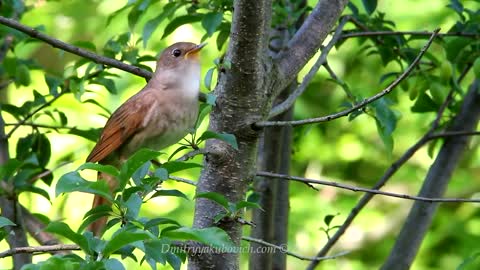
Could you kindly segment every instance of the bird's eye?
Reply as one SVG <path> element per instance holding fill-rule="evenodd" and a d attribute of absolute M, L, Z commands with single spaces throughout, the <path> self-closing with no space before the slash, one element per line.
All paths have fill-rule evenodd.
<path fill-rule="evenodd" d="M 179 57 L 181 54 L 181 50 L 179 49 L 175 49 L 172 51 L 172 55 L 175 57 Z"/>

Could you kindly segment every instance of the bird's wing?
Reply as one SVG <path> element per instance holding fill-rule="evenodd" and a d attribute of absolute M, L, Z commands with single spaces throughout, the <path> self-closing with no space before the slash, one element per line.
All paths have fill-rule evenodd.
<path fill-rule="evenodd" d="M 100 138 L 93 150 L 87 158 L 86 162 L 97 162 L 101 161 L 114 151 L 124 144 L 131 137 L 144 128 L 144 118 L 148 113 L 155 101 L 155 97 L 148 91 L 142 91 L 129 99 L 114 112 L 107 122 L 103 130 Z"/>

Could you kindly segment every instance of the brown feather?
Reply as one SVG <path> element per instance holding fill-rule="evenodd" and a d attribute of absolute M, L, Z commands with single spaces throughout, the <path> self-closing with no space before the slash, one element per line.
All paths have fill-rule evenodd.
<path fill-rule="evenodd" d="M 150 107 L 148 103 L 155 101 L 151 98 L 143 98 L 141 106 L 136 101 L 144 96 L 148 96 L 149 92 L 144 90 L 133 96 L 114 112 L 107 122 L 98 142 L 90 154 L 87 158 L 87 162 L 98 162 L 103 160 L 125 143 L 128 139 L 141 130 L 144 117 Z"/>

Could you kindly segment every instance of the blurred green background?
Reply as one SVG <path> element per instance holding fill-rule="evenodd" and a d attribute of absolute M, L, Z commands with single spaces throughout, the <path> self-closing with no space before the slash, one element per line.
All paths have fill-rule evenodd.
<path fill-rule="evenodd" d="M 390 97 L 399 101 L 393 108 L 400 117 L 394 134 L 394 149 L 392 154 L 388 153 L 379 136 L 373 118 L 363 115 L 350 122 L 347 118 L 312 126 L 295 128 L 295 139 L 291 175 L 330 180 L 366 187 L 372 186 L 392 163 L 427 130 L 435 114 L 416 114 L 409 111 L 413 103 L 405 92 L 397 88 Z M 106 26 L 108 16 L 125 5 L 126 1 L 106 0 L 73 0 L 69 1 L 26 1 L 35 7 L 23 15 L 21 22 L 30 26 L 44 25 L 46 34 L 67 42 L 89 41 L 101 48 L 112 36 L 128 32 L 127 12 L 120 13 Z M 336 246 L 332 254 L 348 250 L 349 255 L 321 263 L 318 269 L 351 269 L 358 270 L 378 268 L 386 258 L 411 204 L 410 201 L 377 196 L 365 208 Z M 478 245 L 480 234 L 480 216 L 476 204 L 441 204 L 412 269 L 417 270 L 454 269 L 468 257 L 480 251 Z M 314 256 L 326 241 L 326 235 L 319 229 L 325 226 L 322 219 L 328 214 L 338 214 L 331 225 L 340 225 L 362 194 L 322 186 L 318 192 L 300 183 L 291 183 L 290 196 L 291 207 L 288 250 L 307 256 Z M 350 39 L 338 49 L 333 49 L 328 60 L 335 73 L 349 85 L 353 93 L 367 97 L 383 89 L 385 83 L 380 83 L 380 77 L 388 72 L 400 70 L 398 64 L 383 65 L 379 55 L 367 56 L 358 40 Z M 386 13 L 387 18 L 395 22 L 399 30 L 432 30 L 439 26 L 446 32 L 457 20 L 456 14 L 446 7 L 448 0 L 422 1 L 379 1 L 378 10 Z M 340 104 L 347 98 L 339 86 L 329 81 L 326 71 L 322 69 L 295 106 L 295 119 L 326 115 L 341 110 Z M 53 220 L 63 220 L 75 228 L 80 224 L 83 215 L 91 206 L 91 196 L 79 193 L 55 198 L 52 203 L 40 196 L 23 193 L 20 199 L 25 206 L 35 212 L 45 214 Z M 76 169 L 83 162 L 93 146 L 92 142 L 73 135 L 51 132 L 48 136 L 52 144 L 52 159 L 48 167 L 53 169 L 64 162 L 70 162 L 55 171 L 55 179 L 65 173 Z M 160 39 L 167 20 L 154 32 L 146 49 L 141 43 L 135 44 L 146 21 L 156 16 L 164 1 L 160 1 L 144 14 L 133 33 L 132 48 L 136 47 L 144 54 L 156 55 L 161 49 L 176 41 L 199 42 L 204 32 L 199 23 L 180 27 L 166 39 Z M 469 151 L 454 174 L 446 196 L 468 198 L 480 191 L 480 156 L 477 149 L 478 139 L 473 137 Z M 18 45 L 14 53 L 20 57 L 33 59 L 52 74 L 62 75 L 78 58 L 40 42 L 31 42 Z M 429 167 L 433 160 L 424 147 L 391 179 L 385 189 L 397 193 L 416 194 Z M 92 85 L 86 86 L 91 92 L 84 95 L 84 99 L 93 98 L 112 111 L 145 84 L 144 79 L 112 69 L 120 77 L 114 81 L 119 94 L 111 95 L 103 87 Z M 106 120 L 97 107 L 90 104 L 82 104 L 71 95 L 66 95 L 55 102 L 53 107 L 67 114 L 69 125 L 84 129 L 102 127 Z M 174 197 L 160 197 L 150 201 L 142 210 L 144 216 L 167 216 L 177 220 L 183 225 L 190 226 L 193 219 L 194 202 Z M 9 103 L 20 105 L 33 98 L 32 88 L 42 93 L 49 93 L 41 70 L 31 70 L 32 84 L 28 87 L 8 87 Z M 203 74 L 214 65 L 213 60 L 223 53 L 217 50 L 214 37 L 206 40 L 210 43 L 202 52 L 202 64 Z M 179 189 L 192 198 L 195 191 L 192 186 L 168 181 L 164 186 Z M 14 157 L 16 140 L 30 132 L 29 127 L 21 127 L 10 143 L 10 153 Z M 302 269 L 309 263 L 289 256 L 288 261 L 289 269 Z M 196 181 L 201 170 L 193 169 L 178 175 Z M 430 52 L 437 55 L 444 54 L 443 49 L 434 43 Z M 43 116 L 33 120 L 38 123 L 51 124 L 49 117 Z M 9 259 L 0 260 L 0 269 L 10 268 Z M 242 255 L 242 270 L 247 268 L 247 254 Z M 54 186 L 48 187 L 38 183 L 54 197 Z M 137 269 L 137 264 L 131 261 L 126 265 L 127 269 Z M 6 123 L 12 123 L 16 120 L 4 113 Z M 478 1 L 464 1 L 465 5 L 478 6 Z M 8 246 L 4 240 L 0 245 L 0 250 L 6 250 Z M 95 173 L 83 173 L 90 179 L 95 179 Z M 34 256 L 38 262 L 50 255 Z M 422 46 L 426 40 L 419 40 L 417 47 Z M 302 77 L 308 70 L 310 64 L 301 72 Z M 480 269 L 480 264 L 475 264 L 471 269 Z M 318 1 L 308 1 L 312 6 Z M 150 269 L 147 264 L 140 269 Z M 352 1 L 360 7 L 360 1 Z M 165 151 L 172 153 L 174 147 Z M 471 82 L 470 76 L 464 82 Z"/>

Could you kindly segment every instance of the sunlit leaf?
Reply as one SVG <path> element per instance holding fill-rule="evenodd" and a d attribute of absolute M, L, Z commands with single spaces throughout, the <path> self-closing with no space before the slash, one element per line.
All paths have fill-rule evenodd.
<path fill-rule="evenodd" d="M 134 232 L 128 231 L 123 231 L 119 233 L 114 235 L 111 239 L 106 245 L 103 251 L 103 256 L 107 257 L 117 250 L 128 244 L 147 239 L 151 238 L 151 237 L 147 232 L 139 231 Z"/>
<path fill-rule="evenodd" d="M 177 229 L 164 232 L 162 235 L 169 238 L 177 240 L 193 240 L 210 246 L 215 248 L 226 249 L 234 249 L 235 245 L 225 231 L 217 227 L 212 227 L 200 229 L 198 228 L 191 228 L 183 227 Z"/>
<path fill-rule="evenodd" d="M 4 217 L 0 216 L 0 228 L 2 228 L 6 226 L 15 226 L 17 225 L 8 219 Z"/>
<path fill-rule="evenodd" d="M 67 193 L 76 191 L 81 192 L 96 194 L 108 199 L 108 200 L 112 201 L 113 199 L 110 194 L 108 184 L 104 181 L 97 181 L 93 182 L 83 179 L 77 171 L 73 172 L 70 172 L 61 176 L 56 186 L 56 196 L 58 196 L 62 193 Z"/>
<path fill-rule="evenodd" d="M 183 15 L 185 16 L 181 16 L 177 17 L 170 22 L 166 27 L 162 36 L 161 39 L 163 39 L 169 35 L 175 30 L 179 27 L 185 24 L 189 24 L 197 22 L 201 20 L 203 16 L 197 15 Z"/>
<path fill-rule="evenodd" d="M 195 195 L 195 198 L 205 198 L 213 201 L 224 207 L 228 212 L 229 210 L 229 202 L 222 194 L 214 192 L 207 192 L 203 193 L 200 193 Z"/>
<path fill-rule="evenodd" d="M 377 0 L 362 0 L 362 2 L 367 13 L 367 14 L 371 15 L 375 10 L 377 6 Z"/>
<path fill-rule="evenodd" d="M 232 134 L 222 133 L 218 133 L 211 131 L 206 130 L 203 134 L 202 134 L 198 140 L 199 141 L 203 141 L 209 139 L 218 139 L 226 142 L 231 145 L 234 149 L 238 150 L 238 145 L 235 136 Z"/>
<path fill-rule="evenodd" d="M 50 222 L 45 229 L 46 232 L 54 233 L 62 236 L 70 240 L 79 246 L 82 250 L 86 251 L 90 250 L 89 249 L 88 243 L 85 237 L 79 234 L 74 232 L 68 225 L 62 222 Z"/>

